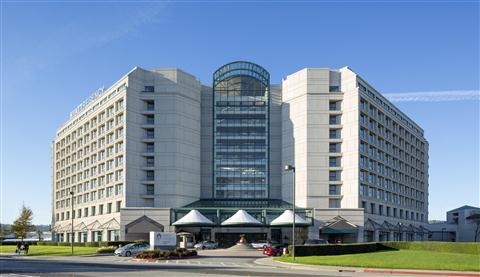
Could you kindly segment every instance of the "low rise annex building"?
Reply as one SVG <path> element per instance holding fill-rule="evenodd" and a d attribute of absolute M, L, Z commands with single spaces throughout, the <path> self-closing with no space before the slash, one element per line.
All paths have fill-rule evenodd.
<path fill-rule="evenodd" d="M 203 85 L 195 76 L 173 67 L 148 70 L 136 67 L 107 89 L 98 91 L 73 111 L 69 120 L 59 128 L 52 146 L 52 223 L 55 239 L 59 241 L 95 241 L 147 239 L 149 231 L 191 232 L 197 240 L 217 240 L 220 246 L 233 245 L 243 233 L 248 240 L 271 239 L 280 242 L 291 242 L 291 226 L 269 224 L 292 207 L 293 184 L 295 188 L 296 214 L 304 220 L 298 231 L 298 243 L 307 239 L 323 238 L 335 242 L 351 242 L 397 240 L 425 240 L 428 232 L 423 227 L 428 221 L 428 144 L 421 128 L 348 67 L 339 69 L 307 68 L 289 75 L 279 84 L 270 84 L 270 73 L 255 63 L 240 61 L 224 65 L 214 72 L 212 86 Z M 255 219 L 255 225 L 240 222 L 233 226 L 222 224 L 240 209 L 245 217 Z M 177 221 L 193 210 L 197 218 L 208 219 L 209 225 L 181 224 Z M 283 171 L 284 165 L 291 165 L 290 171 Z"/>

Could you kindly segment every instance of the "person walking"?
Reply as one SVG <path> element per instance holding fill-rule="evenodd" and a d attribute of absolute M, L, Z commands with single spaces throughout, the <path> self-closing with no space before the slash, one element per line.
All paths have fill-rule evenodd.
<path fill-rule="evenodd" d="M 24 251 L 25 255 L 28 255 L 29 248 L 29 244 L 27 241 L 24 246 Z"/>
<path fill-rule="evenodd" d="M 20 254 L 21 248 L 21 242 L 17 242 L 16 247 L 15 253 L 18 255 Z"/>

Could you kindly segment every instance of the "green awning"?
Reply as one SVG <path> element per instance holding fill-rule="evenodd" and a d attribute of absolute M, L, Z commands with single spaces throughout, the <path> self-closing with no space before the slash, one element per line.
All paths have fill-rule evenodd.
<path fill-rule="evenodd" d="M 338 229 L 326 227 L 327 228 L 323 228 L 319 231 L 323 234 L 354 234 L 358 233 L 358 228 L 354 229 Z"/>

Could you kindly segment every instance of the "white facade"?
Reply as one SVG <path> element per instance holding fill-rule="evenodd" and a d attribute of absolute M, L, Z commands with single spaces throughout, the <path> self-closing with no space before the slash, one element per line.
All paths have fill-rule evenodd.
<path fill-rule="evenodd" d="M 74 192 L 74 225 L 75 241 L 116 240 L 130 240 L 146 237 L 141 231 L 175 230 L 170 217 L 174 209 L 184 207 L 199 200 L 214 198 L 213 152 L 214 146 L 214 100 L 212 87 L 201 84 L 194 76 L 177 69 L 162 69 L 146 70 L 136 67 L 108 89 L 84 105 L 58 130 L 53 145 L 53 214 L 52 224 L 59 240 L 67 240 L 71 229 L 71 191 Z M 314 209 L 312 217 L 313 224 L 304 235 L 309 237 L 330 236 L 320 230 L 334 217 L 359 228 L 347 241 L 394 240 L 414 240 L 416 231 L 428 221 L 428 145 L 421 128 L 390 103 L 350 69 L 346 67 L 341 69 L 307 68 L 287 76 L 280 85 L 269 85 L 269 161 L 268 198 L 292 203 L 292 173 L 282 171 L 283 165 L 290 164 L 296 167 L 296 204 L 299 208 Z M 271 235 L 269 229 L 261 227 L 254 230 L 266 232 Z M 218 228 L 218 232 L 229 232 L 231 228 Z"/>
<path fill-rule="evenodd" d="M 76 113 L 58 130 L 53 146 L 53 226 L 57 233 L 67 239 L 66 233 L 71 232 L 71 192 L 73 192 L 75 241 L 92 240 L 120 240 L 120 209 L 127 207 L 180 207 L 199 199 L 200 193 L 200 100 L 201 84 L 195 77 L 177 69 L 161 69 L 149 71 L 136 67 L 115 84 L 88 103 Z"/>

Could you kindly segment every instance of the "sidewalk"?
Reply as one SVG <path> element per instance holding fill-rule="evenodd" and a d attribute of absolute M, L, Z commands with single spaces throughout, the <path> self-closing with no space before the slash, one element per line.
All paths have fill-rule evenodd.
<path fill-rule="evenodd" d="M 371 268 L 349 267 L 326 266 L 312 265 L 302 264 L 283 262 L 274 261 L 272 257 L 266 258 L 261 258 L 254 261 L 256 264 L 268 266 L 287 268 L 292 269 L 296 269 L 318 271 L 342 272 L 363 273 L 377 274 L 388 275 L 398 275 L 421 276 L 444 276 L 467 277 L 480 277 L 480 272 L 454 271 L 423 270 L 409 269 L 393 269 Z"/>

